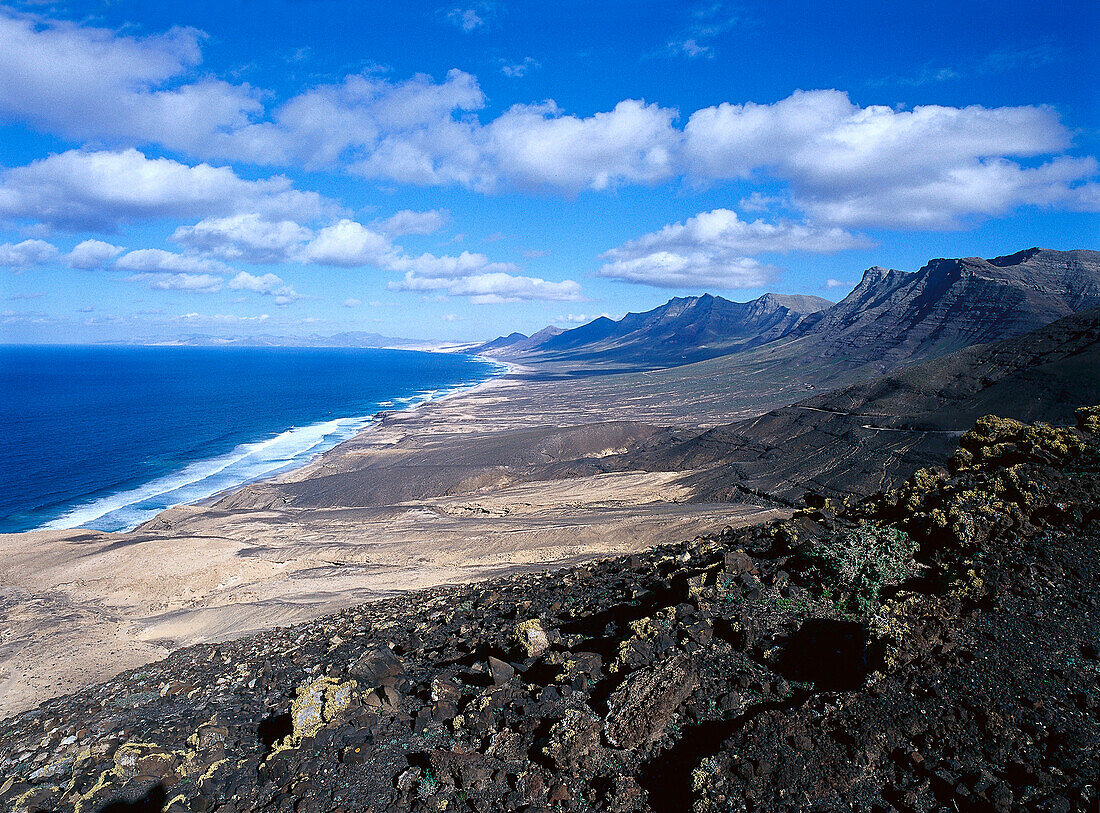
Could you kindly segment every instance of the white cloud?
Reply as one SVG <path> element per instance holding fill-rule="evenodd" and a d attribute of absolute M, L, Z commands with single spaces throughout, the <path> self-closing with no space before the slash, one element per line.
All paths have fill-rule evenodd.
<path fill-rule="evenodd" d="M 342 306 L 348 308 L 354 308 L 358 307 L 362 305 L 362 301 L 356 298 L 347 298 L 342 302 Z"/>
<path fill-rule="evenodd" d="M 246 290 L 273 297 L 277 305 L 285 305 L 303 298 L 292 287 L 288 285 L 279 277 L 272 273 L 257 276 L 241 271 L 229 281 L 228 288 L 236 290 Z"/>
<path fill-rule="evenodd" d="M 474 77 L 460 70 L 451 70 L 441 84 L 420 73 L 405 81 L 393 82 L 368 75 L 348 75 L 342 82 L 314 87 L 275 108 L 269 119 L 215 136 L 210 154 L 235 160 L 272 165 L 295 164 L 315 168 L 343 165 L 363 174 L 417 183 L 468 183 L 478 158 L 472 142 L 475 125 L 454 116 L 484 107 L 485 98 Z M 388 171 L 384 170 L 386 162 L 394 163 Z"/>
<path fill-rule="evenodd" d="M 0 244 L 0 267 L 24 269 L 48 263 L 57 256 L 58 251 L 54 245 L 45 241 L 37 239 L 29 239 L 16 244 L 8 243 Z"/>
<path fill-rule="evenodd" d="M 88 270 L 104 267 L 126 249 L 103 241 L 92 239 L 82 241 L 76 245 L 66 258 L 67 264 L 72 268 Z"/>
<path fill-rule="evenodd" d="M 219 261 L 187 255 L 182 255 L 159 249 L 140 249 L 129 252 L 115 261 L 115 267 L 123 270 L 145 272 L 166 272 L 190 274 L 206 274 L 229 273 L 231 269 Z"/>
<path fill-rule="evenodd" d="M 701 214 L 630 241 L 601 255 L 605 263 L 598 272 L 599 276 L 661 287 L 681 287 L 708 286 L 732 289 L 760 287 L 773 279 L 776 269 L 747 256 L 758 253 L 785 253 L 793 251 L 827 253 L 869 245 L 867 240 L 837 227 L 820 227 L 787 221 L 772 223 L 761 220 L 743 221 L 730 209 L 718 209 Z"/>
<path fill-rule="evenodd" d="M 491 271 L 483 273 L 474 273 L 464 276 L 421 276 L 412 272 L 406 273 L 403 280 L 390 283 L 388 287 L 393 290 L 440 291 L 450 296 L 467 296 L 473 304 L 495 304 L 528 300 L 577 301 L 582 299 L 580 285 L 574 281 L 551 282 L 538 278 L 515 275 L 500 271 Z"/>
<path fill-rule="evenodd" d="M 570 115 L 551 100 L 514 106 L 483 122 L 477 116 L 487 102 L 475 76 L 452 69 L 441 82 L 422 74 L 394 82 L 368 72 L 309 89 L 279 103 L 266 91 L 213 78 L 197 79 L 204 34 L 181 27 L 147 37 L 0 9 L 0 115 L 67 138 L 131 147 L 152 144 L 205 160 L 341 170 L 384 183 L 460 186 L 482 192 L 535 189 L 569 193 L 681 179 L 700 184 L 735 178 L 765 181 L 779 189 L 792 209 L 816 222 L 857 228 L 950 229 L 1027 206 L 1090 210 L 1100 207 L 1095 159 L 1069 156 L 1072 134 L 1050 107 L 923 106 L 909 110 L 857 105 L 839 90 L 798 91 L 774 103 L 723 104 L 695 111 L 680 129 L 677 111 L 632 98 L 587 117 Z M 159 218 L 209 219 L 254 214 L 268 221 L 310 222 L 333 211 L 319 195 L 295 191 L 286 177 L 249 181 L 227 168 L 147 158 L 132 148 L 109 151 L 71 151 L 0 172 L 0 217 L 69 228 L 114 228 L 124 220 Z M 737 22 L 734 10 L 717 1 L 700 6 L 671 41 L 683 55 L 710 56 L 717 38 Z M 483 24 L 494 7 L 477 3 L 447 8 L 442 13 L 470 30 Z M 1022 56 L 994 55 L 972 69 L 993 73 L 1007 65 L 1051 58 L 1042 50 Z M 515 77 L 535 66 L 530 58 L 501 68 Z"/>
<path fill-rule="evenodd" d="M 379 231 L 394 237 L 409 234 L 415 234 L 422 235 L 431 234 L 441 229 L 448 219 L 447 213 L 441 210 L 416 211 L 410 210 L 402 210 L 382 220 L 375 222 L 374 227 Z"/>
<path fill-rule="evenodd" d="M 585 324 L 601 317 L 617 320 L 622 316 L 614 316 L 607 312 L 599 314 L 567 314 L 558 316 L 553 320 L 556 322 L 562 322 L 576 324 Z"/>
<path fill-rule="evenodd" d="M 172 238 L 190 248 L 230 259 L 289 262 L 352 268 L 371 267 L 404 275 L 389 284 L 390 289 L 441 292 L 447 296 L 466 296 L 476 303 L 545 299 L 563 301 L 580 300 L 580 285 L 573 281 L 553 282 L 518 274 L 515 263 L 491 261 L 486 255 L 465 251 L 458 255 L 406 254 L 389 235 L 349 219 L 340 220 L 314 232 L 291 222 L 273 223 L 249 216 L 209 219 L 193 226 L 178 228 Z M 140 264 L 143 270 L 230 273 L 230 268 L 217 260 L 156 250 L 144 250 L 124 255 L 116 265 L 127 269 Z M 248 290 L 275 296 L 277 304 L 285 304 L 301 297 L 274 274 L 254 275 L 241 271 L 227 284 L 231 289 Z M 403 211 L 376 225 L 376 229 L 422 233 L 441 222 L 443 213 Z"/>
<path fill-rule="evenodd" d="M 215 293 L 221 290 L 224 281 L 222 277 L 209 274 L 177 273 L 161 272 L 146 272 L 132 275 L 128 281 L 138 282 L 153 290 L 173 290 L 197 293 Z"/>
<path fill-rule="evenodd" d="M 636 100 L 628 100 L 618 103 L 613 110 L 584 118 L 566 115 L 552 102 L 535 105 L 515 105 L 486 127 L 488 153 L 499 177 L 518 187 L 543 187 L 574 191 L 585 189 L 602 190 L 626 183 L 652 184 L 669 178 L 675 170 L 675 150 L 680 136 L 672 125 L 677 111 Z"/>
<path fill-rule="evenodd" d="M 484 25 L 486 20 L 478 13 L 478 9 L 470 8 L 453 8 L 447 12 L 446 17 L 449 21 L 466 32 L 471 32 Z"/>
<path fill-rule="evenodd" d="M 682 253 L 658 251 L 641 257 L 617 259 L 603 266 L 598 275 L 661 288 L 686 288 L 711 287 L 723 289 L 739 289 L 764 287 L 776 279 L 780 269 L 747 257 L 732 257 L 718 264 L 708 252 Z"/>
<path fill-rule="evenodd" d="M 336 223 L 321 229 L 300 254 L 302 261 L 324 265 L 351 267 L 369 266 L 386 267 L 396 255 L 396 251 L 388 237 L 351 220 L 343 219 Z"/>
<path fill-rule="evenodd" d="M 853 287 L 855 284 L 849 281 L 844 281 L 833 278 L 826 279 L 825 288 L 831 290 L 831 289 L 847 287 Z"/>
<path fill-rule="evenodd" d="M 176 229 L 170 239 L 188 248 L 228 260 L 239 260 L 252 263 L 277 263 L 284 262 L 296 255 L 302 244 L 312 237 L 312 231 L 291 220 L 269 220 L 253 212 L 225 217 L 207 218 L 192 226 L 181 226 Z"/>
<path fill-rule="evenodd" d="M 536 70 L 542 66 L 538 61 L 531 57 L 526 57 L 518 63 L 513 63 L 501 60 L 501 72 L 506 76 L 510 78 L 523 78 L 526 74 L 532 70 Z"/>
<path fill-rule="evenodd" d="M 68 151 L 0 172 L 0 218 L 27 219 L 67 228 L 113 228 L 125 221 L 146 219 L 202 217 L 255 211 L 268 217 L 289 217 L 306 221 L 317 217 L 329 207 L 317 193 L 296 191 L 289 180 L 281 176 L 259 181 L 243 180 L 230 168 L 205 165 L 190 166 L 165 158 L 149 159 L 133 148 L 121 151 Z"/>
<path fill-rule="evenodd" d="M 391 270 L 402 271 L 417 277 L 454 279 L 468 277 L 475 274 L 494 273 L 508 273 L 518 270 L 513 263 L 492 262 L 483 254 L 463 251 L 459 256 L 449 255 L 438 256 L 427 253 L 414 257 L 404 255 L 391 258 L 386 266 Z"/>
<path fill-rule="evenodd" d="M 858 107 L 841 91 L 798 92 L 774 104 L 721 105 L 696 111 L 685 126 L 684 163 L 689 174 L 702 181 L 768 175 L 791 183 L 791 204 L 815 219 L 840 225 L 940 229 L 959 227 L 968 216 L 993 216 L 1027 204 L 1089 208 L 1092 193 L 1082 182 L 1096 174 L 1095 160 L 1061 157 L 1035 168 L 1025 168 L 1008 158 L 1027 158 L 1061 152 L 1069 146 L 1070 136 L 1053 109 L 1042 107 L 991 108 L 926 106 L 903 112 L 882 106 Z"/>
<path fill-rule="evenodd" d="M 702 44 L 694 38 L 688 38 L 681 41 L 670 41 L 667 46 L 671 54 L 681 54 L 690 58 L 702 58 L 713 59 L 716 54 L 714 47 L 707 44 Z"/>
<path fill-rule="evenodd" d="M 241 316 L 229 314 L 203 314 L 194 312 L 174 316 L 175 321 L 190 322 L 235 323 L 263 322 L 270 318 L 268 314 L 264 314 L 253 316 Z"/>
<path fill-rule="evenodd" d="M 138 38 L 103 29 L 0 10 L 0 113 L 19 117 L 35 125 L 71 138 L 117 139 L 132 143 L 156 143 L 193 152 L 204 150 L 213 134 L 242 127 L 264 108 L 249 85 L 234 85 L 212 78 L 182 85 L 179 80 L 201 63 L 201 33 L 193 29 L 174 28 L 162 34 Z"/>

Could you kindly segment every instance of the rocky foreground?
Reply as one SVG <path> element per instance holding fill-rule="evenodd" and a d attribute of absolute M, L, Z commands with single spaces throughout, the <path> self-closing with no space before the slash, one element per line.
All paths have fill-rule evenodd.
<path fill-rule="evenodd" d="M 19 811 L 590 811 L 863 810 L 867 811 L 1096 810 L 1100 772 L 1100 407 L 1081 410 L 1071 430 L 983 417 L 944 470 L 922 469 L 896 490 L 847 506 L 812 497 L 794 518 L 540 576 L 528 575 L 407 595 L 235 642 L 181 649 L 166 660 L 0 723 L 0 809 Z"/>

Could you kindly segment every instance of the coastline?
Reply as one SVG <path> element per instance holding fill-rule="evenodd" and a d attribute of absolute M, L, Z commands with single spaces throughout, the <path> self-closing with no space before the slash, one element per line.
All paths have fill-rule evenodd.
<path fill-rule="evenodd" d="M 154 660 L 188 644 L 225 640 L 310 619 L 354 605 L 423 588 L 476 581 L 521 570 L 550 570 L 572 564 L 785 515 L 785 510 L 748 503 L 699 503 L 683 480 L 692 472 L 591 472 L 569 466 L 569 461 L 613 454 L 650 436 L 658 428 L 643 421 L 667 419 L 682 405 L 635 399 L 624 383 L 535 380 L 513 365 L 508 373 L 406 410 L 389 412 L 367 431 L 363 430 L 299 468 L 230 491 L 207 504 L 176 506 L 126 534 L 75 529 L 5 535 L 5 560 L 0 566 L 0 610 L 10 620 L 0 639 L 0 718 Z"/>
<path fill-rule="evenodd" d="M 429 403 L 441 401 L 476 389 L 511 372 L 514 366 L 491 358 L 454 351 L 419 349 L 414 352 L 452 352 L 488 365 L 486 376 L 472 382 L 466 381 L 441 389 L 425 389 L 406 397 L 378 402 L 390 405 L 368 414 L 329 417 L 310 423 L 289 426 L 273 435 L 239 441 L 233 448 L 214 456 L 187 461 L 181 468 L 159 474 L 152 479 L 120 490 L 101 493 L 89 499 L 67 505 L 34 527 L 21 529 L 15 532 L 88 529 L 116 533 L 128 533 L 156 520 L 160 513 L 185 505 L 207 505 L 251 484 L 263 482 L 306 467 L 334 448 L 375 427 L 389 414 L 413 411 Z M 296 440 L 306 447 L 298 450 L 290 449 L 285 460 L 267 457 L 268 453 Z M 205 483 L 221 478 L 234 480 L 197 496 L 193 493 Z M 103 527 L 105 520 L 129 512 L 138 515 L 116 527 Z M 165 506 L 141 507 L 144 502 L 174 497 L 180 497 Z M 243 467 L 261 468 L 253 473 L 239 470 Z M 405 402 L 405 406 L 395 407 L 393 401 Z"/>
<path fill-rule="evenodd" d="M 349 437 L 340 441 L 333 446 L 317 452 L 308 458 L 284 468 L 215 492 L 205 497 L 168 508 L 130 530 L 135 531 L 156 522 L 160 514 L 182 505 L 211 506 L 250 486 L 276 483 L 284 476 L 293 474 L 309 467 L 327 454 L 339 451 L 341 446 L 361 440 L 363 436 L 378 429 L 387 416 L 415 413 L 419 409 L 467 394 L 472 394 L 491 387 L 496 382 L 530 368 L 517 364 L 479 355 L 466 354 L 459 350 L 431 348 L 415 348 L 418 352 L 455 353 L 466 355 L 503 368 L 501 372 L 475 384 L 458 386 L 437 397 L 431 397 L 399 409 L 388 408 L 376 412 L 366 420 L 366 424 Z M 411 349 L 407 348 L 382 348 L 387 349 Z"/>

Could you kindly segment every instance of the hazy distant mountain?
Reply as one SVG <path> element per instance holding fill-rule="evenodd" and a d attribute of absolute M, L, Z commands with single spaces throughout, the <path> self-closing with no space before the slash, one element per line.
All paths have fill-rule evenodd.
<path fill-rule="evenodd" d="M 210 347 L 238 346 L 257 347 L 306 347 L 391 348 L 402 348 L 413 349 L 430 344 L 423 340 L 393 337 L 367 332 L 344 332 L 329 336 L 282 336 L 267 334 L 253 336 L 223 337 L 204 335 L 195 335 L 178 338 L 170 343 L 174 345 Z"/>
<path fill-rule="evenodd" d="M 513 334 L 475 348 L 472 352 L 515 358 L 526 358 L 544 361 L 592 362 L 656 367 L 684 364 L 748 349 L 809 328 L 832 303 L 819 297 L 767 294 L 744 304 L 706 294 L 699 297 L 675 298 L 664 305 L 643 313 L 631 313 L 617 321 L 604 316 L 570 331 L 549 327 L 528 338 Z"/>

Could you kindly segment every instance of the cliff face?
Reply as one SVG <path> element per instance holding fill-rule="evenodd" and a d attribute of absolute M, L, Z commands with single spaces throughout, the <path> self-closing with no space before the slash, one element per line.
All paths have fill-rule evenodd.
<path fill-rule="evenodd" d="M 933 260 L 913 274 L 870 268 L 850 295 L 826 312 L 813 332 L 815 346 L 825 356 L 882 357 L 887 364 L 900 360 L 917 360 L 947 353 L 964 347 L 1020 335 L 1071 314 L 1100 305 L 1100 252 L 1030 249 L 1014 255 L 987 260 L 975 258 Z"/>
<path fill-rule="evenodd" d="M 552 573 L 412 594 L 231 643 L 201 646 L 0 723 L 0 804 L 5 810 L 334 811 L 651 811 L 930 810 L 1085 810 L 1096 806 L 1100 732 L 1097 691 L 1100 588 L 1100 407 L 1079 411 L 1077 429 L 1059 429 L 988 417 L 964 437 L 947 470 L 920 470 L 899 488 L 850 507 L 819 500 L 790 519 Z"/>

